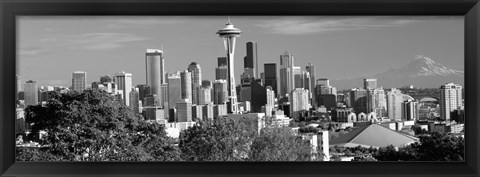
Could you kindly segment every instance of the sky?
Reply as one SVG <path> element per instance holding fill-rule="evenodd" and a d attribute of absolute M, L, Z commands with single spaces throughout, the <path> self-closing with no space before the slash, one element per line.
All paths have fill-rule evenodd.
<path fill-rule="evenodd" d="M 123 71 L 132 73 L 134 85 L 145 84 L 145 49 L 164 49 L 165 67 L 167 72 L 186 70 L 187 66 L 194 61 L 200 65 L 203 79 L 214 80 L 217 57 L 225 56 L 223 41 L 216 33 L 219 29 L 225 28 L 228 16 L 22 16 L 17 18 L 17 70 L 23 84 L 27 80 L 34 80 L 43 84 L 70 86 L 73 71 L 87 71 L 87 84 L 99 80 L 101 76 Z M 301 66 L 303 71 L 308 63 L 315 64 L 316 76 L 333 80 L 371 75 L 404 65 L 419 55 L 424 55 L 452 69 L 464 71 L 464 23 L 463 16 L 230 16 L 231 22 L 243 32 L 237 40 L 235 51 L 235 74 L 237 85 L 243 69 L 243 58 L 246 54 L 246 41 L 257 41 L 259 72 L 263 72 L 263 63 L 277 63 L 278 69 L 280 56 L 286 50 L 294 56 L 296 66 Z"/>

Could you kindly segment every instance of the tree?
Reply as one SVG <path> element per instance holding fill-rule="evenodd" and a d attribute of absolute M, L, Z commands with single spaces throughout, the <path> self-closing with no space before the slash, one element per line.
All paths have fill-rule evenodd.
<path fill-rule="evenodd" d="M 50 99 L 45 105 L 30 106 L 26 108 L 25 113 L 27 123 L 31 125 L 31 135 L 38 134 L 41 130 L 46 131 L 46 135 L 39 142 L 44 148 L 39 149 L 38 152 L 31 150 L 20 151 L 23 153 L 33 153 L 34 158 L 27 158 L 28 155 L 16 156 L 21 160 L 35 160 L 35 158 L 46 158 L 44 154 L 49 155 L 56 160 L 67 161 L 151 161 L 180 160 L 178 148 L 174 146 L 173 139 L 167 137 L 163 127 L 155 123 L 148 123 L 136 116 L 131 110 L 104 91 L 90 90 L 82 92 L 73 91 L 65 93 L 51 92 Z"/>
<path fill-rule="evenodd" d="M 437 132 L 433 132 L 432 134 L 420 136 L 420 142 L 411 145 L 412 149 L 418 153 L 418 161 L 464 161 L 464 147 L 465 143 L 464 138 Z"/>
<path fill-rule="evenodd" d="M 259 137 L 256 138 L 252 145 L 251 150 L 250 160 L 255 161 L 308 161 L 312 160 L 311 156 L 315 156 L 318 154 L 312 154 L 312 148 L 308 141 L 304 140 L 300 137 L 293 134 L 293 133 L 289 128 L 277 127 L 263 129 Z"/>
<path fill-rule="evenodd" d="M 223 118 L 218 118 L 213 121 L 200 122 L 194 126 L 181 133 L 179 146 L 182 152 L 182 156 L 185 160 L 192 161 L 242 161 L 247 160 L 251 144 L 253 140 L 258 134 L 256 122 L 253 118 L 244 117 L 237 120 L 225 117 Z"/>

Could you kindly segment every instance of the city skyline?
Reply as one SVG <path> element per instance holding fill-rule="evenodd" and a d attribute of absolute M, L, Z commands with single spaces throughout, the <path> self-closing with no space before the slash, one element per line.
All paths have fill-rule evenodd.
<path fill-rule="evenodd" d="M 35 80 L 40 83 L 44 80 L 61 80 L 68 81 L 72 71 L 80 70 L 88 72 L 87 84 L 99 80 L 101 76 L 108 74 L 112 75 L 120 71 L 132 73 L 134 85 L 145 84 L 144 57 L 146 48 L 160 48 L 164 50 L 166 70 L 169 73 L 185 70 L 191 62 L 197 62 L 202 68 L 203 79 L 213 80 L 217 57 L 223 57 L 225 53 L 221 40 L 213 33 L 223 27 L 226 22 L 226 17 L 215 16 L 215 17 L 53 17 L 25 17 L 20 19 L 19 52 L 20 74 L 23 80 Z M 238 81 L 243 70 L 242 58 L 246 56 L 246 42 L 255 41 L 258 45 L 259 75 L 263 70 L 263 63 L 279 63 L 278 57 L 286 50 L 295 57 L 295 65 L 303 67 L 312 62 L 316 67 L 316 78 L 328 77 L 332 80 L 361 75 L 372 74 L 393 66 L 405 64 L 417 54 L 431 56 L 442 63 L 459 70 L 463 70 L 463 59 L 452 60 L 451 58 L 463 58 L 463 21 L 456 17 L 260 17 L 256 20 L 252 17 L 234 17 L 231 22 L 243 31 L 242 36 L 237 39 L 235 58 L 235 80 Z M 356 67 L 374 62 L 374 66 L 366 70 L 350 69 L 346 65 L 344 71 L 338 72 L 329 71 L 344 60 L 335 58 L 353 54 L 362 59 L 345 58 Z M 172 36 L 151 45 L 153 39 L 166 34 L 146 35 L 148 31 L 145 27 L 156 27 L 161 31 L 170 28 L 179 28 L 178 32 L 168 34 Z M 370 37 L 369 42 L 377 52 L 357 52 L 368 48 L 364 46 L 353 46 L 361 39 Z M 415 40 L 421 41 L 414 50 L 403 46 L 391 38 L 401 38 L 406 44 Z M 319 44 L 318 51 L 340 45 L 344 46 L 330 52 L 319 52 L 311 47 Z M 275 42 L 275 40 L 298 38 L 305 43 L 302 47 L 295 44 L 299 41 Z M 54 72 L 44 69 L 53 62 L 63 65 Z M 184 33 L 182 26 L 195 27 L 195 34 Z M 389 39 L 380 39 L 372 38 L 373 33 L 378 36 L 396 33 Z M 77 25 L 83 24 L 82 29 L 67 29 L 66 24 L 72 25 L 75 21 Z M 315 43 L 305 38 L 334 38 L 338 40 L 325 39 Z M 387 51 L 381 50 L 381 44 L 390 41 Z M 99 22 L 107 22 L 102 26 L 88 26 Z M 72 37 L 79 31 L 83 31 L 82 35 Z M 48 50 L 57 45 L 56 52 Z M 197 25 L 200 22 L 216 25 Z M 183 42 L 186 37 L 193 42 Z M 173 38 L 184 34 L 185 38 Z M 392 57 L 380 57 L 386 53 Z M 79 57 L 86 62 L 74 60 Z M 408 32 L 412 34 L 406 35 L 397 35 Z M 72 63 L 64 66 L 61 62 Z M 433 40 L 431 35 L 439 35 Z M 190 52 L 178 52 L 178 50 L 184 50 Z M 48 24 L 48 28 L 40 26 Z M 338 52 L 342 48 L 345 53 Z M 360 37 L 354 34 L 366 35 Z M 353 35 L 354 40 L 348 40 Z M 172 48 L 179 45 L 184 47 Z M 62 54 L 68 51 L 69 55 Z"/>

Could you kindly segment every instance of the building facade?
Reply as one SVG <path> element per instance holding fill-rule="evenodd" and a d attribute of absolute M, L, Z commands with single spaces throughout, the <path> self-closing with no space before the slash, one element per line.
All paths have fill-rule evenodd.
<path fill-rule="evenodd" d="M 76 91 L 82 92 L 86 89 L 87 73 L 83 71 L 77 71 L 72 74 L 72 89 Z"/>
<path fill-rule="evenodd" d="M 447 83 L 449 84 L 442 85 L 440 88 L 440 98 L 439 102 L 440 106 L 440 118 L 443 120 L 450 120 L 450 116 L 451 112 L 462 107 L 463 107 L 462 90 L 463 87 L 461 85 L 452 83 Z"/>

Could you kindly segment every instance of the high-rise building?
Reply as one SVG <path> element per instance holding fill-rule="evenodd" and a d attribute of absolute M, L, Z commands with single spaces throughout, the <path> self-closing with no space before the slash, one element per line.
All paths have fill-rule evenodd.
<path fill-rule="evenodd" d="M 217 67 L 223 66 L 227 66 L 228 64 L 227 57 L 218 57 L 217 60 Z"/>
<path fill-rule="evenodd" d="M 151 94 L 150 91 L 150 87 L 146 85 L 142 84 L 141 84 L 137 85 L 137 86 L 139 94 L 139 100 L 143 101 L 141 102 L 143 103 L 144 98 L 145 98 L 147 94 Z"/>
<path fill-rule="evenodd" d="M 213 82 L 213 95 L 214 101 L 212 102 L 216 105 L 217 104 L 225 104 L 227 101 L 227 96 L 228 92 L 227 88 L 227 84 L 226 80 L 217 80 Z"/>
<path fill-rule="evenodd" d="M 289 97 L 290 107 L 290 117 L 294 118 L 295 120 L 299 120 L 302 114 L 310 109 L 309 98 L 309 91 L 304 89 L 305 88 L 296 88 L 296 89 L 292 91 Z"/>
<path fill-rule="evenodd" d="M 113 77 L 109 75 L 104 75 L 106 76 L 101 76 L 100 79 L 100 84 L 108 83 L 113 82 Z"/>
<path fill-rule="evenodd" d="M 235 42 L 237 37 L 240 37 L 241 30 L 234 28 L 234 26 L 230 21 L 225 25 L 227 26 L 216 33 L 220 36 L 219 37 L 223 38 L 227 56 L 228 72 L 227 82 L 228 98 L 227 107 L 229 113 L 234 113 L 235 115 L 238 111 L 237 99 L 236 88 L 235 90 L 236 85 L 235 83 L 234 60 Z"/>
<path fill-rule="evenodd" d="M 452 83 L 448 83 L 446 84 L 441 86 L 440 89 L 440 98 L 439 102 L 440 106 L 440 118 L 443 120 L 450 120 L 450 116 L 451 112 L 462 107 L 463 107 L 462 90 L 463 87 L 461 85 Z"/>
<path fill-rule="evenodd" d="M 203 107 L 206 105 L 192 105 L 192 120 L 195 121 L 199 120 L 203 120 Z"/>
<path fill-rule="evenodd" d="M 304 79 L 303 78 L 303 74 L 301 69 L 302 68 L 298 66 L 294 66 L 294 71 L 293 69 L 294 75 L 295 88 L 304 88 L 304 84 L 303 83 Z"/>
<path fill-rule="evenodd" d="M 83 92 L 86 88 L 87 77 L 87 73 L 83 71 L 77 71 L 72 74 L 72 89 L 76 91 Z"/>
<path fill-rule="evenodd" d="M 218 80 L 227 80 L 228 76 L 228 67 L 225 65 L 221 65 L 223 66 L 220 66 L 216 68 L 215 69 L 215 77 L 216 75 L 215 79 Z"/>
<path fill-rule="evenodd" d="M 260 79 L 256 79 L 251 82 L 251 110 L 254 112 L 261 112 L 262 110 L 262 106 L 265 106 L 267 102 L 266 88 L 263 85 L 262 87 L 261 81 Z"/>
<path fill-rule="evenodd" d="M 213 109 L 213 104 L 207 104 L 203 106 L 203 110 L 202 111 L 203 115 L 202 116 L 204 121 L 211 120 L 213 120 L 214 116 Z"/>
<path fill-rule="evenodd" d="M 398 120 L 402 119 L 402 109 L 403 99 L 403 95 L 400 90 L 395 89 L 397 88 L 392 88 L 391 91 L 387 92 L 387 106 L 388 118 L 391 119 Z"/>
<path fill-rule="evenodd" d="M 244 58 L 244 68 L 251 68 L 249 69 L 253 72 L 250 73 L 252 78 L 258 78 L 258 66 L 257 43 L 253 41 L 250 41 L 246 43 L 246 55 Z"/>
<path fill-rule="evenodd" d="M 37 89 L 36 81 L 30 80 L 28 81 L 27 81 L 25 85 L 24 94 L 25 106 L 35 105 L 38 104 L 38 93 Z"/>
<path fill-rule="evenodd" d="M 168 101 L 168 108 L 171 109 L 175 106 L 177 102 L 181 102 L 182 100 L 182 87 L 180 74 L 178 71 L 177 73 L 171 74 L 168 75 L 168 96 L 169 94 Z"/>
<path fill-rule="evenodd" d="M 306 71 L 309 73 L 310 77 L 310 88 L 308 90 L 310 91 L 311 95 L 311 100 L 312 106 L 316 107 L 316 99 L 317 97 L 315 89 L 316 83 L 315 85 L 316 79 L 316 74 L 314 65 L 310 63 L 308 63 L 308 65 L 306 67 Z"/>
<path fill-rule="evenodd" d="M 227 115 L 227 105 L 225 104 L 217 104 L 213 106 L 213 116 L 215 117 Z"/>
<path fill-rule="evenodd" d="M 192 103 L 192 86 L 191 73 L 186 70 L 180 73 L 181 81 L 181 91 L 182 99 L 186 99 L 187 102 Z"/>
<path fill-rule="evenodd" d="M 277 85 L 277 70 L 276 63 L 265 63 L 264 66 L 264 86 L 270 86 L 276 94 L 278 94 Z"/>
<path fill-rule="evenodd" d="M 418 102 L 413 100 L 407 100 L 405 101 L 404 101 L 402 106 L 403 108 L 403 120 L 411 121 L 411 120 L 415 121 L 418 120 L 419 116 L 419 111 Z"/>
<path fill-rule="evenodd" d="M 383 88 L 379 88 L 373 89 L 371 88 L 367 90 L 367 112 L 375 112 L 377 116 L 378 117 L 382 117 L 386 115 L 387 105 L 385 91 L 384 92 Z"/>
<path fill-rule="evenodd" d="M 198 95 L 199 89 L 202 83 L 201 84 L 202 80 L 201 69 L 200 65 L 195 62 L 193 62 L 188 66 L 187 70 L 191 73 L 191 78 L 192 84 L 191 89 L 192 87 L 192 103 L 194 104 L 198 104 Z"/>
<path fill-rule="evenodd" d="M 117 86 L 117 90 L 122 90 L 122 91 L 123 99 L 122 97 L 123 103 L 127 106 L 131 105 L 130 104 L 130 95 L 129 93 L 132 89 L 132 75 L 131 73 L 127 73 L 122 71 L 123 72 L 117 73 L 115 75 L 115 82 Z"/>
<path fill-rule="evenodd" d="M 192 120 L 192 104 L 186 99 L 181 102 L 176 103 L 176 107 L 177 113 L 176 122 L 191 122 Z"/>
<path fill-rule="evenodd" d="M 272 112 L 275 106 L 275 92 L 273 90 L 271 86 L 266 86 L 266 98 L 267 96 L 266 102 L 267 102 L 265 106 L 265 112 L 267 116 L 272 116 Z"/>
<path fill-rule="evenodd" d="M 199 88 L 199 98 L 198 103 L 199 105 L 203 105 L 213 103 L 212 100 L 212 87 L 208 86 L 209 87 L 203 87 L 203 86 Z"/>
<path fill-rule="evenodd" d="M 364 88 L 365 90 L 372 89 L 376 89 L 377 87 L 377 79 L 371 78 L 365 78 L 364 81 Z"/>
<path fill-rule="evenodd" d="M 312 89 L 311 82 L 311 77 L 309 72 L 308 71 L 304 71 L 302 72 L 303 78 L 303 88 L 310 91 L 311 93 Z"/>
<path fill-rule="evenodd" d="M 213 85 L 212 81 L 208 80 L 202 80 L 202 87 L 213 87 Z"/>
<path fill-rule="evenodd" d="M 139 97 L 139 93 L 137 88 L 132 88 L 129 94 L 129 105 L 130 107 L 134 112 L 136 114 L 140 113 L 140 108 L 139 101 L 140 101 Z"/>
<path fill-rule="evenodd" d="M 294 57 L 287 51 L 285 51 L 284 54 L 280 55 L 280 95 L 283 97 L 294 89 L 295 85 L 294 80 L 294 71 L 293 73 L 294 67 Z"/>
<path fill-rule="evenodd" d="M 161 107 L 165 106 L 163 104 L 165 100 L 162 93 L 161 89 L 161 85 L 166 83 L 166 79 L 164 61 L 163 51 L 158 49 L 147 49 L 146 52 L 146 58 L 145 56 L 146 64 L 146 83 L 150 88 L 150 92 L 151 94 L 155 94 L 159 97 L 157 97 L 157 102 L 160 103 L 159 107 Z"/>
<path fill-rule="evenodd" d="M 351 105 L 354 109 L 354 112 L 358 114 L 363 112 L 363 113 L 367 114 L 368 113 L 367 108 L 367 92 L 365 89 L 361 89 L 355 88 L 356 89 L 351 89 L 350 94 L 350 99 Z"/>

